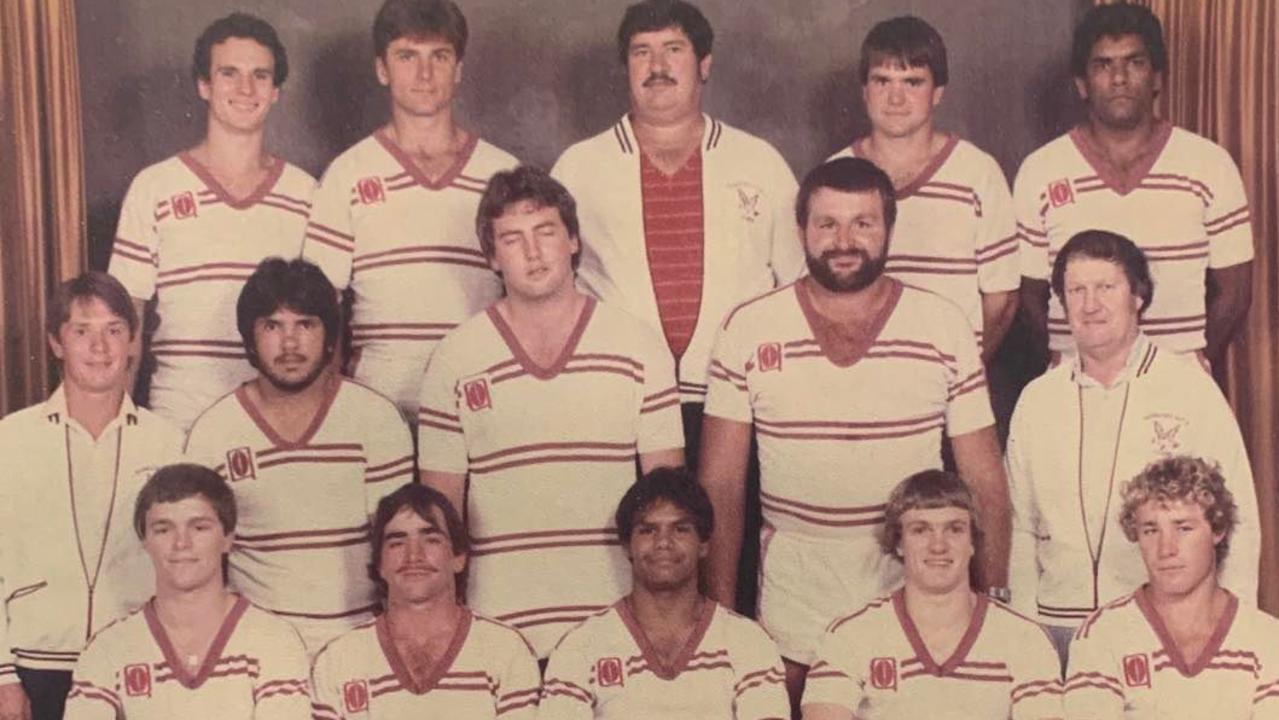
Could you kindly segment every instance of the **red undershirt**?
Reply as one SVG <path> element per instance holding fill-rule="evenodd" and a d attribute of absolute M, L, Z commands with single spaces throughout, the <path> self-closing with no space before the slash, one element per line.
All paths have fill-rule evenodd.
<path fill-rule="evenodd" d="M 666 175 L 641 151 L 641 183 L 645 239 L 649 267 L 663 331 L 671 351 L 678 361 L 687 348 L 698 319 L 702 291 L 704 239 L 702 185 L 702 158 L 700 149 L 673 175 Z"/>

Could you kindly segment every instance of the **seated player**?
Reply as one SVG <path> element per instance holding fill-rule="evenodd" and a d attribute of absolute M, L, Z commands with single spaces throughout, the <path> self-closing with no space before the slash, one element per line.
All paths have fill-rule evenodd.
<path fill-rule="evenodd" d="M 368 571 L 384 597 L 384 611 L 375 621 L 356 628 L 324 647 L 313 666 L 314 720 L 357 718 L 364 720 L 426 718 L 529 720 L 536 716 L 540 677 L 532 650 L 516 630 L 475 614 L 459 602 L 465 582 L 469 545 L 461 519 L 445 495 L 425 486 L 408 483 L 379 502 L 372 529 L 374 561 Z"/>
<path fill-rule="evenodd" d="M 550 656 L 539 720 L 660 718 L 664 720 L 727 718 L 738 720 L 778 720 L 790 716 L 781 659 L 775 645 L 757 624 L 736 614 L 703 595 L 698 588 L 699 563 L 708 553 L 714 513 L 704 490 L 681 469 L 659 468 L 637 481 L 623 497 L 616 513 L 618 535 L 631 563 L 633 592 L 568 633 Z"/>
<path fill-rule="evenodd" d="M 1238 511 L 1218 465 L 1192 456 L 1177 456 L 1154 461 L 1123 487 L 1120 521 L 1127 539 L 1136 542 L 1148 572 L 1148 582 L 1131 593 L 1102 607 L 1082 624 L 1071 642 L 1064 703 L 1066 717 L 1093 720 L 1230 720 L 1279 718 L 1279 621 L 1244 602 L 1220 585 L 1217 572 L 1227 553 Z"/>
<path fill-rule="evenodd" d="M 905 587 L 834 623 L 828 628 L 809 673 L 802 706 L 804 720 L 902 720 L 920 718 L 1010 718 L 1014 720 L 1042 720 L 1061 717 L 1060 663 L 1051 641 L 1042 627 L 970 588 L 971 559 L 981 539 L 975 504 L 966 484 L 955 474 L 929 469 L 911 476 L 898 485 L 889 498 L 880 537 L 881 550 L 904 564 Z"/>
<path fill-rule="evenodd" d="M 227 591 L 222 568 L 232 544 L 236 521 L 236 504 L 230 488 L 213 470 L 193 464 L 175 464 L 159 469 L 138 494 L 133 524 L 155 568 L 156 595 L 140 609 L 104 629 L 91 640 L 75 669 L 65 717 L 69 720 L 169 720 L 173 718 L 217 718 L 221 720 L 304 720 L 310 718 L 305 651 L 296 631 L 284 621 L 250 604 L 244 597 Z"/>

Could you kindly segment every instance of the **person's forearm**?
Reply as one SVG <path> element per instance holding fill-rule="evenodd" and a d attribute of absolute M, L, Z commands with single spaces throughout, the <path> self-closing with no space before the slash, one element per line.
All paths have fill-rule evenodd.
<path fill-rule="evenodd" d="M 981 299 L 983 323 L 982 334 L 982 362 L 988 364 L 998 350 L 1009 329 L 1016 314 L 1019 303 L 1017 290 L 1008 292 L 982 293 Z"/>

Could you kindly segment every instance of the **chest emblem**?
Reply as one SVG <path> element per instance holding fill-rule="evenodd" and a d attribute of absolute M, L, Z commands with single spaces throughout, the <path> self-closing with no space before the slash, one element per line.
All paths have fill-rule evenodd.
<path fill-rule="evenodd" d="M 226 472 L 228 480 L 233 482 L 256 478 L 256 464 L 253 451 L 247 445 L 229 450 L 226 455 Z"/>
<path fill-rule="evenodd" d="M 761 343 L 757 348 L 756 357 L 756 363 L 760 372 L 779 371 L 782 369 L 782 360 L 783 356 L 781 344 L 777 342 Z"/>
<path fill-rule="evenodd" d="M 1163 456 L 1176 454 L 1182 450 L 1183 442 L 1182 432 L 1187 423 L 1185 419 L 1174 415 L 1162 414 L 1150 416 L 1151 426 L 1151 446 L 1152 450 Z"/>
<path fill-rule="evenodd" d="M 126 666 L 123 671 L 124 684 L 127 696 L 132 697 L 151 697 L 152 682 L 149 664 L 132 664 Z"/>
<path fill-rule="evenodd" d="M 477 379 L 463 383 L 463 395 L 468 409 L 473 412 L 491 408 L 492 400 L 487 379 Z"/>
<path fill-rule="evenodd" d="M 368 709 L 369 699 L 369 693 L 366 681 L 362 680 L 350 681 L 344 683 L 342 692 L 345 709 L 349 713 L 357 713 L 364 712 Z"/>
<path fill-rule="evenodd" d="M 874 689 L 896 691 L 897 687 L 897 671 L 895 657 L 876 657 L 871 660 L 869 670 L 871 683 Z"/>
<path fill-rule="evenodd" d="M 597 683 L 600 687 L 605 687 L 622 686 L 624 683 L 624 674 L 621 659 L 617 657 L 602 658 L 597 661 L 595 671 Z"/>
<path fill-rule="evenodd" d="M 752 223 L 761 215 L 760 202 L 762 191 L 757 187 L 744 183 L 736 183 L 732 185 L 736 192 L 739 213 L 742 219 Z"/>
<path fill-rule="evenodd" d="M 1151 681 L 1148 656 L 1143 653 L 1125 655 L 1122 662 L 1125 682 L 1128 687 L 1151 687 Z"/>
<path fill-rule="evenodd" d="M 1069 179 L 1064 178 L 1051 182 L 1048 189 L 1049 201 L 1054 208 L 1074 203 L 1075 199 L 1074 191 Z"/>
<path fill-rule="evenodd" d="M 356 185 L 359 202 L 366 205 L 378 204 L 385 201 L 385 192 L 381 179 L 375 176 L 371 176 L 360 179 Z"/>
<path fill-rule="evenodd" d="M 197 205 L 193 192 L 187 191 L 171 196 L 170 203 L 174 219 L 182 219 L 193 218 L 197 216 Z"/>

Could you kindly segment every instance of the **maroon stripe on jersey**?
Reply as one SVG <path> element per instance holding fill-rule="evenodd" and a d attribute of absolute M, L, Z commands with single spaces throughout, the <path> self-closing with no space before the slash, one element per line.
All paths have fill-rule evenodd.
<path fill-rule="evenodd" d="M 463 258 L 485 261 L 483 253 L 476 249 L 464 246 L 422 245 L 417 245 L 392 249 L 359 256 L 353 261 L 353 265 L 358 266 L 373 260 L 400 255 L 422 253 L 437 253 L 443 255 L 454 255 Z"/>
<path fill-rule="evenodd" d="M 1123 696 L 1118 679 L 1098 672 L 1091 671 L 1076 673 L 1068 678 L 1065 684 L 1064 692 L 1069 693 L 1088 688 L 1107 690 L 1121 697 Z"/>
<path fill-rule="evenodd" d="M 237 533 L 235 539 L 237 543 L 252 542 L 264 542 L 277 540 L 313 537 L 330 537 L 338 535 L 357 534 L 366 536 L 370 529 L 370 524 L 366 523 L 360 526 L 344 528 L 291 531 L 287 532 L 261 534 L 253 535 L 241 533 Z"/>
<path fill-rule="evenodd" d="M 340 619 L 361 616 L 370 616 L 381 609 L 381 604 L 373 604 L 368 606 L 332 613 L 307 613 L 276 609 L 269 609 L 270 613 L 288 617 L 294 617 L 313 620 L 325 620 Z"/>
<path fill-rule="evenodd" d="M 835 421 L 831 420 L 811 421 L 794 420 L 788 421 L 775 421 L 764 418 L 757 418 L 756 422 L 774 428 L 820 429 L 825 428 L 839 430 L 843 429 L 852 430 L 865 430 L 874 429 L 891 430 L 895 428 L 929 426 L 945 417 L 943 413 L 936 413 L 923 416 L 898 420 L 866 421 Z"/>
<path fill-rule="evenodd" d="M 313 206 L 309 200 L 295 197 L 281 193 L 272 191 L 268 193 L 265 197 L 284 202 L 303 208 L 309 208 Z"/>
<path fill-rule="evenodd" d="M 1147 179 L 1170 180 L 1178 180 L 1193 187 L 1199 192 L 1210 198 L 1214 197 L 1209 187 L 1204 183 L 1198 180 L 1185 175 L 1166 173 L 1149 173 L 1146 177 Z"/>
<path fill-rule="evenodd" d="M 971 195 L 967 197 L 949 193 L 932 191 L 928 189 L 928 184 L 925 187 L 915 192 L 914 197 L 925 198 L 955 202 L 972 207 L 976 212 L 976 217 L 981 217 L 980 207 L 975 197 Z"/>
<path fill-rule="evenodd" d="M 583 688 L 571 682 L 554 678 L 548 678 L 543 691 L 543 698 L 558 696 L 565 696 L 587 705 L 594 705 L 593 695 Z"/>
<path fill-rule="evenodd" d="M 629 463 L 634 461 L 633 454 L 621 456 L 598 454 L 559 454 L 557 455 L 547 455 L 527 458 L 500 463 L 479 468 L 472 465 L 469 469 L 471 476 L 482 475 L 522 467 L 526 467 L 551 463 L 575 464 L 580 463 Z"/>
<path fill-rule="evenodd" d="M 636 449 L 636 443 L 578 442 L 544 442 L 510 447 L 470 458 L 470 464 L 476 464 L 483 463 L 518 454 L 551 450 L 598 450 L 634 453 Z"/>
<path fill-rule="evenodd" d="M 327 550 L 364 544 L 368 542 L 368 536 L 352 537 L 330 541 L 303 542 L 272 545 L 253 545 L 237 540 L 236 546 L 244 552 L 261 553 L 286 552 L 304 550 Z"/>
<path fill-rule="evenodd" d="M 270 448 L 259 453 L 259 457 L 272 457 L 283 454 L 301 451 L 335 451 L 339 452 L 356 451 L 361 451 L 363 447 L 361 443 L 320 443 L 310 444 L 303 442 L 287 444 Z"/>
<path fill-rule="evenodd" d="M 1025 682 L 1013 687 L 1010 693 L 1012 705 L 1029 698 L 1044 694 L 1055 695 L 1060 695 L 1064 692 L 1060 681 L 1056 679 L 1049 680 L 1038 680 Z"/>
<path fill-rule="evenodd" d="M 384 260 L 376 262 L 361 264 L 354 266 L 353 272 L 361 272 L 404 265 L 455 265 L 486 270 L 490 270 L 488 263 L 482 260 L 473 260 L 460 257 L 444 256 L 428 256 L 422 257 L 412 257 Z"/>
<path fill-rule="evenodd" d="M 411 480 L 414 467 L 413 456 L 409 455 L 378 466 L 371 466 L 366 468 L 364 482 L 370 484 L 382 482 L 403 476 Z"/>
<path fill-rule="evenodd" d="M 572 536 L 584 536 L 615 537 L 616 528 L 590 528 L 583 529 L 548 530 L 506 534 L 471 538 L 472 547 L 522 539 Z"/>
<path fill-rule="evenodd" d="M 299 454 L 258 462 L 258 469 L 264 469 L 282 465 L 305 464 L 363 464 L 367 459 L 362 455 L 330 455 Z"/>
<path fill-rule="evenodd" d="M 505 714 L 523 708 L 538 705 L 540 690 L 535 688 L 517 691 L 499 696 L 496 709 L 496 716 L 500 717 Z"/>
<path fill-rule="evenodd" d="M 241 282 L 247 281 L 251 273 L 224 274 L 216 274 L 204 275 L 177 280 L 158 281 L 155 286 L 158 289 L 203 282 L 224 282 L 228 281 Z"/>
<path fill-rule="evenodd" d="M 828 632 L 835 632 L 840 627 L 846 623 L 872 610 L 880 608 L 892 601 L 891 596 L 883 596 L 872 601 L 861 609 L 855 612 L 837 619 L 831 625 Z"/>
<path fill-rule="evenodd" d="M 762 498 L 773 503 L 815 512 L 838 515 L 858 515 L 875 514 L 882 515 L 886 509 L 886 504 L 879 504 L 867 506 L 830 506 L 810 504 L 786 498 L 761 491 Z"/>
<path fill-rule="evenodd" d="M 271 680 L 253 689 L 253 695 L 255 703 L 273 696 L 282 695 L 307 694 L 307 684 L 305 680 L 295 679 L 282 679 L 280 680 Z"/>
<path fill-rule="evenodd" d="M 307 224 L 306 236 L 345 249 L 352 249 L 355 243 L 354 235 L 345 233 L 311 219 Z"/>
<path fill-rule="evenodd" d="M 253 263 L 229 262 L 219 262 L 217 263 L 208 263 L 181 267 L 159 272 L 157 277 L 164 278 L 168 278 L 182 274 L 192 274 L 204 270 L 216 269 L 245 270 L 250 274 L 256 269 L 257 265 Z"/>
<path fill-rule="evenodd" d="M 925 266 L 896 264 L 890 261 L 885 269 L 894 276 L 907 275 L 944 275 L 948 276 L 959 275 L 974 275 L 978 272 L 975 264 L 971 267 L 929 267 Z"/>
<path fill-rule="evenodd" d="M 647 155 L 641 153 L 641 185 L 645 243 L 652 284 L 664 335 L 674 356 L 678 359 L 687 348 L 697 322 L 702 294 L 704 238 L 702 174 L 702 160 L 700 149 L 673 175 L 667 176 L 651 162 Z"/>
<path fill-rule="evenodd" d="M 308 217 L 308 210 L 305 208 L 299 208 L 268 198 L 261 200 L 261 205 L 271 207 L 298 215 L 304 217 Z"/>
<path fill-rule="evenodd" d="M 641 410 L 641 414 L 646 414 L 659 411 L 675 405 L 679 405 L 679 392 L 677 388 L 673 386 L 665 390 L 645 397 L 642 402 Z"/>
<path fill-rule="evenodd" d="M 158 357 L 194 357 L 210 359 L 239 360 L 244 360 L 246 357 L 243 352 L 224 352 L 189 350 L 169 350 L 153 348 L 152 353 Z"/>
<path fill-rule="evenodd" d="M 1210 237 L 1218 235 L 1239 226 L 1250 222 L 1250 214 L 1246 206 L 1237 211 L 1238 215 L 1231 219 L 1230 214 L 1218 221 L 1211 221 L 1207 226 L 1207 233 Z"/>

